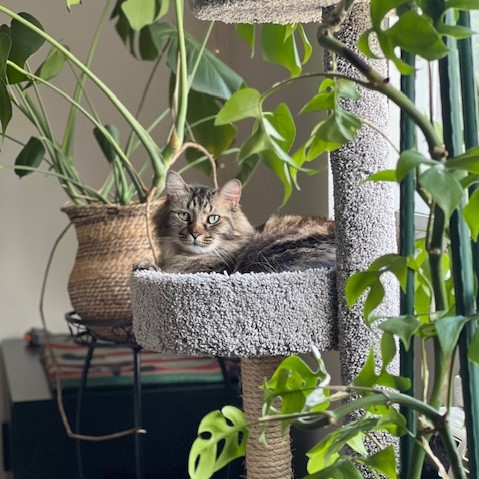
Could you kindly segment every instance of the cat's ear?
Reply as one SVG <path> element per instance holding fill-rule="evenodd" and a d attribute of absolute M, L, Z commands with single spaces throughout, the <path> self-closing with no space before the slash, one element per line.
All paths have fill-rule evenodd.
<path fill-rule="evenodd" d="M 227 182 L 219 191 L 219 195 L 223 198 L 230 202 L 233 208 L 236 208 L 238 205 L 240 200 L 242 189 L 241 183 L 238 179 L 234 179 Z"/>
<path fill-rule="evenodd" d="M 188 186 L 183 179 L 179 174 L 173 171 L 169 171 L 167 174 L 166 183 L 166 194 L 171 195 L 183 194 L 188 191 Z"/>

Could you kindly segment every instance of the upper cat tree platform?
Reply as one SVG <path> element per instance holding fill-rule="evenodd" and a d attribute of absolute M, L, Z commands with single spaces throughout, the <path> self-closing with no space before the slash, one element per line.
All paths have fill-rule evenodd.
<path fill-rule="evenodd" d="M 194 15 L 201 20 L 220 21 L 226 23 L 270 23 L 283 24 L 320 22 L 322 19 L 322 8 L 336 4 L 339 0 L 234 0 L 190 0 L 190 5 Z M 357 0 L 357 4 L 368 0 Z"/>
<path fill-rule="evenodd" d="M 171 274 L 148 270 L 135 271 L 132 278 L 132 298 L 135 338 L 145 348 L 161 352 L 214 356 L 236 356 L 242 358 L 285 355 L 310 352 L 313 345 L 320 350 L 331 350 L 337 347 L 337 324 L 335 272 L 327 269 L 315 269 L 302 272 L 256 273 L 226 275 L 215 273 Z"/>

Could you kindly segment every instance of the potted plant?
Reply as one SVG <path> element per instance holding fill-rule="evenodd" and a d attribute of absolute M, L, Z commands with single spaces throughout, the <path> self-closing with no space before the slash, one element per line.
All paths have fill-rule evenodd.
<path fill-rule="evenodd" d="M 320 355 L 315 351 L 316 366 L 310 367 L 297 357 L 287 358 L 263 386 L 265 397 L 262 416 L 252 425 L 257 426 L 279 421 L 285 429 L 292 424 L 305 429 L 327 428 L 325 437 L 308 452 L 308 478 L 352 477 L 390 477 L 416 478 L 421 477 L 426 455 L 440 477 L 478 477 L 478 425 L 477 404 L 478 365 L 477 297 L 479 219 L 477 113 L 477 90 L 472 69 L 470 11 L 478 11 L 479 5 L 473 1 L 436 1 L 372 0 L 369 6 L 370 26 L 362 32 L 358 46 L 366 59 L 334 36 L 354 6 L 354 0 L 341 1 L 335 14 L 320 25 L 318 35 L 319 43 L 362 75 L 359 79 L 334 70 L 317 74 L 326 77 L 317 95 L 305 108 L 328 110 L 328 117 L 315 127 L 314 134 L 302 150 L 335 149 L 354 138 L 361 125 L 361 119 L 342 112 L 345 102 L 338 99 L 358 100 L 352 84 L 357 83 L 382 94 L 402 110 L 401 150 L 396 168 L 371 175 L 366 181 L 400 182 L 403 196 L 401 254 L 384 255 L 348 279 L 344 293 L 350 307 L 363 300 L 364 320 L 368 327 L 378 326 L 381 336 L 380 354 L 372 350 L 359 373 L 349 385 L 332 386 Z M 227 407 L 207 416 L 201 424 L 190 454 L 190 477 L 205 479 L 230 461 L 244 454 L 246 439 L 250 429 L 242 411 Z M 218 123 L 237 120 L 250 115 L 259 123 L 243 148 L 246 152 L 275 150 L 261 122 L 274 116 L 263 111 L 263 100 L 272 92 L 292 82 L 288 80 L 263 93 L 251 90 L 236 92 L 217 117 Z M 414 82 L 410 77 L 415 71 L 415 56 L 439 64 L 443 127 L 442 131 L 414 105 Z M 462 461 L 452 434 L 450 418 L 455 355 L 458 351 L 461 366 L 469 466 Z M 377 316 L 376 308 L 384 299 L 383 277 L 393 274 L 403 290 L 402 314 L 393 317 Z M 415 188 L 431 210 L 425 239 L 414 243 L 413 196 Z M 369 451 L 366 439 L 378 431 L 402 438 L 400 468 L 393 447 Z M 391 84 L 390 79 L 375 69 L 368 60 L 376 58 L 380 51 L 402 73 L 402 91 Z M 394 338 L 400 343 L 403 366 L 400 374 L 390 373 L 388 367 L 397 350 Z M 415 140 L 416 130 L 426 139 L 427 152 L 418 151 Z M 415 391 L 413 370 L 420 362 L 421 386 Z M 248 107 L 240 117 L 232 106 L 239 100 Z M 430 347 L 434 356 L 432 367 L 424 351 Z M 374 36 L 380 49 L 373 52 L 369 42 Z M 431 438 L 438 438 L 442 448 L 435 450 Z M 396 21 L 388 25 L 385 18 L 395 14 Z M 343 420 L 349 417 L 349 422 L 342 428 Z"/>
<path fill-rule="evenodd" d="M 131 266 L 136 260 L 153 257 L 146 230 L 145 214 L 147 201 L 153 202 L 162 190 L 166 172 L 175 161 L 179 151 L 194 144 L 196 151 L 188 156 L 191 165 L 198 165 L 206 171 L 212 170 L 207 157 L 217 157 L 231 147 L 236 131 L 231 127 L 213 127 L 212 120 L 217 110 L 243 82 L 242 78 L 207 49 L 206 44 L 211 33 L 211 27 L 201 43 L 184 30 L 183 4 L 181 0 L 174 4 L 174 22 L 165 22 L 169 2 L 164 2 L 147 15 L 139 2 L 121 0 L 116 2 L 106 1 L 86 59 L 82 61 L 75 56 L 74 49 L 56 40 L 44 30 L 39 21 L 27 13 L 17 14 L 0 3 L 0 14 L 5 24 L 0 27 L 1 66 L 0 71 L 0 122 L 4 141 L 15 141 L 23 146 L 15 161 L 14 171 L 20 178 L 35 171 L 56 177 L 71 202 L 64 210 L 76 228 L 79 245 L 77 260 L 70 277 L 69 290 L 73 307 L 82 318 L 100 320 L 131 320 L 128 283 Z M 138 94 L 139 108 L 135 114 L 131 113 L 113 91 L 90 68 L 103 29 L 109 16 L 115 21 L 118 33 L 135 54 L 153 65 L 151 79 Z M 80 141 L 76 128 L 79 115 L 91 123 L 93 141 L 97 142 L 109 166 L 109 173 L 101 188 L 95 188 L 86 183 L 79 173 L 80 158 L 76 158 L 74 146 Z M 154 90 L 154 73 L 162 60 L 171 70 L 170 108 L 160 114 L 145 128 L 138 119 L 148 90 Z M 119 137 L 119 128 L 102 120 L 88 94 L 92 85 L 99 90 L 123 118 L 130 131 L 124 142 Z M 56 131 L 49 122 L 48 107 L 44 99 L 46 90 L 50 90 L 69 105 L 69 113 L 63 131 Z M 38 133 L 29 138 L 12 138 L 9 134 L 13 114 L 24 116 Z M 63 88 L 57 77 L 67 65 L 75 71 L 75 83 L 71 92 Z M 165 140 L 154 139 L 156 126 L 172 118 L 169 136 Z M 127 249 L 123 250 L 118 240 L 111 240 L 110 234 L 122 239 Z M 148 161 L 138 161 L 140 146 Z M 85 255 L 94 247 L 96 252 L 91 258 Z M 68 8 L 78 2 L 68 1 Z M 42 61 L 36 58 L 43 54 Z"/>

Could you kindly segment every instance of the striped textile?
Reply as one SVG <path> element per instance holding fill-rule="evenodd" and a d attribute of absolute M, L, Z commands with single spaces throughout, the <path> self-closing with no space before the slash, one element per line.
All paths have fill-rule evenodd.
<path fill-rule="evenodd" d="M 142 350 L 140 354 L 141 362 L 141 384 L 211 383 L 216 383 L 225 381 L 217 358 L 164 354 Z M 131 385 L 133 381 L 133 352 L 131 348 L 125 347 L 95 347 L 88 375 L 87 387 L 97 387 Z M 81 378 L 82 370 L 88 350 L 86 346 L 76 344 L 71 337 L 55 337 L 50 345 L 61 373 L 62 388 L 77 388 Z M 42 351 L 42 360 L 51 388 L 56 389 L 57 369 L 47 347 Z M 232 360 L 226 360 L 227 371 L 233 375 L 237 373 L 238 364 Z"/>

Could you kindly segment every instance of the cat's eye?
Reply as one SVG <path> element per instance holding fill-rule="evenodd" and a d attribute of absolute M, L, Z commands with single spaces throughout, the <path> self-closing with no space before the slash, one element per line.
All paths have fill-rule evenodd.
<path fill-rule="evenodd" d="M 189 221 L 190 217 L 189 213 L 187 212 L 178 212 L 178 216 L 181 220 L 186 222 Z"/>
<path fill-rule="evenodd" d="M 215 214 L 211 215 L 209 215 L 207 219 L 208 224 L 212 224 L 211 225 L 218 223 L 220 219 L 220 216 Z"/>

